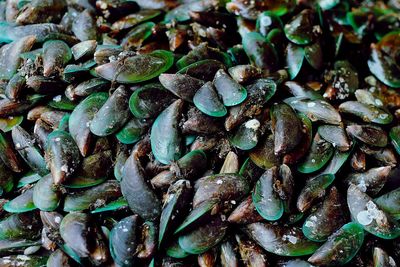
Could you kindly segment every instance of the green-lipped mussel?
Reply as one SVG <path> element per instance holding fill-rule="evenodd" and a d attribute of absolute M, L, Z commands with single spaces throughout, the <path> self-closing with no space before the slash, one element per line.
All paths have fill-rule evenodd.
<path fill-rule="evenodd" d="M 0 0 L 0 266 L 55 267 L 93 266 L 110 267 L 118 266 L 283 267 L 343 266 L 348 267 L 394 267 L 400 265 L 400 7 L 399 0 L 355 1 L 323 0 L 195 0 Z"/>

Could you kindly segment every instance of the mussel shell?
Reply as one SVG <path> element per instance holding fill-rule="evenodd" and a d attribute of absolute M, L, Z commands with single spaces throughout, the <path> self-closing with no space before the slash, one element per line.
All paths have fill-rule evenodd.
<path fill-rule="evenodd" d="M 161 12 L 160 10 L 154 9 L 144 9 L 137 12 L 133 13 L 121 18 L 116 21 L 111 25 L 111 29 L 114 31 L 119 31 L 130 28 L 142 22 L 149 20 L 158 16 Z"/>
<path fill-rule="evenodd" d="M 145 40 L 151 36 L 153 32 L 152 30 L 157 25 L 153 22 L 146 22 L 136 26 L 126 34 L 126 35 L 121 41 L 121 46 L 125 49 L 127 50 L 132 49 L 139 48 Z"/>
<path fill-rule="evenodd" d="M 301 191 L 297 200 L 297 208 L 302 212 L 303 212 L 310 208 L 314 201 L 321 197 L 323 197 L 325 193 L 325 189 L 334 181 L 335 177 L 333 174 L 322 174 L 311 178 L 307 180 L 305 185 Z"/>
<path fill-rule="evenodd" d="M 193 101 L 193 98 L 196 92 L 204 83 L 203 81 L 192 77 L 186 74 L 161 74 L 159 77 L 160 82 L 163 86 L 174 94 L 178 97 L 186 101 L 191 102 Z"/>
<path fill-rule="evenodd" d="M 178 242 L 178 239 L 174 239 L 174 240 L 170 242 L 166 249 L 166 254 L 170 257 L 178 259 L 185 258 L 191 255 L 181 248 Z"/>
<path fill-rule="evenodd" d="M 249 150 L 253 148 L 257 145 L 259 137 L 259 129 L 261 124 L 260 123 L 257 119 L 253 119 L 246 122 L 240 126 L 234 134 L 230 137 L 230 141 L 233 145 L 242 150 Z"/>
<path fill-rule="evenodd" d="M 74 83 L 78 82 L 82 80 L 89 74 L 90 70 L 90 68 L 96 63 L 93 61 L 89 61 L 87 65 L 84 64 L 80 65 L 70 64 L 66 65 L 62 73 L 62 77 L 63 81 L 65 81 L 69 83 Z"/>
<path fill-rule="evenodd" d="M 305 220 L 302 227 L 302 231 L 307 238 L 313 241 L 320 242 L 327 240 L 329 236 L 343 225 L 346 221 L 347 217 L 345 211 L 344 202 L 336 187 L 332 187 L 329 194 L 324 200 L 321 206 L 316 210 L 311 213 Z"/>
<path fill-rule="evenodd" d="M 123 52 L 123 48 L 121 46 L 113 44 L 109 44 L 107 45 L 98 45 L 94 54 L 94 61 L 99 65 L 106 64 L 110 62 L 110 57 L 113 58 L 117 58 L 120 53 Z M 100 75 L 96 72 L 95 68 L 93 73 L 92 71 L 93 76 L 97 77 Z"/>
<path fill-rule="evenodd" d="M 225 68 L 224 64 L 217 60 L 213 59 L 206 59 L 204 60 L 200 60 L 180 69 L 177 73 L 182 74 L 186 74 L 198 79 L 206 81 L 212 81 L 214 77 L 216 72 L 220 69 L 224 69 Z"/>
<path fill-rule="evenodd" d="M 130 157 L 126 161 L 123 171 L 122 175 L 121 188 L 122 193 L 128 203 L 130 208 L 141 217 L 147 220 L 155 220 L 161 213 L 161 205 L 160 201 L 153 191 L 146 182 L 143 169 L 140 164 L 139 159 L 135 153 L 132 153 Z"/>
<path fill-rule="evenodd" d="M 82 163 L 73 176 L 69 178 L 63 186 L 70 188 L 82 188 L 94 186 L 99 184 L 103 182 L 108 178 L 112 170 L 108 168 L 103 167 L 112 165 L 112 150 L 104 150 L 93 154 L 83 159 Z"/>
<path fill-rule="evenodd" d="M 286 164 L 291 164 L 296 163 L 301 159 L 308 153 L 310 146 L 312 143 L 313 136 L 312 129 L 312 124 L 310 120 L 307 116 L 302 113 L 299 113 L 297 117 L 301 120 L 302 128 L 303 135 L 298 146 L 290 152 L 284 155 L 283 159 L 283 163 Z"/>
<path fill-rule="evenodd" d="M 374 235 L 384 239 L 394 239 L 400 236 L 400 226 L 398 222 L 392 217 L 377 206 L 373 200 L 367 194 L 363 192 L 354 184 L 350 184 L 347 193 L 347 204 L 349 208 L 352 220 L 360 224 L 364 229 L 366 231 Z"/>
<path fill-rule="evenodd" d="M 305 56 L 305 58 L 307 61 L 314 69 L 319 70 L 323 67 L 324 61 L 323 53 L 322 49 L 321 44 L 318 40 L 314 43 L 309 45 L 304 48 Z M 355 88 L 357 87 L 356 85 Z"/>
<path fill-rule="evenodd" d="M 274 46 L 260 34 L 256 32 L 248 32 L 243 38 L 243 47 L 250 61 L 256 66 L 262 69 L 267 73 L 270 73 L 276 70 L 278 62 L 278 56 Z"/>
<path fill-rule="evenodd" d="M 174 99 L 172 94 L 167 90 L 160 84 L 156 83 L 150 83 L 139 88 L 134 91 L 129 100 L 129 106 L 132 113 L 136 118 L 146 119 L 155 117 L 162 111 L 172 103 Z"/>
<path fill-rule="evenodd" d="M 359 86 L 359 81 L 357 69 L 348 61 L 346 60 L 340 60 L 335 62 L 334 67 L 336 74 L 334 78 L 332 86 L 340 91 L 340 93 L 344 93 L 345 95 L 350 93 L 354 93 L 357 88 L 358 90 Z"/>
<path fill-rule="evenodd" d="M 24 91 L 26 84 L 26 79 L 19 73 L 15 73 L 8 83 L 5 90 L 5 94 L 7 98 L 14 101 L 19 100 L 24 93 Z"/>
<path fill-rule="evenodd" d="M 259 167 L 249 158 L 247 158 L 242 164 L 238 173 L 247 179 L 252 182 L 256 182 L 260 176 L 264 173 L 264 170 Z"/>
<path fill-rule="evenodd" d="M 327 164 L 327 163 L 332 157 L 334 153 L 334 149 L 332 144 L 320 138 L 319 134 L 317 133 L 314 138 L 313 142 L 308 153 L 301 163 L 298 166 L 298 171 L 302 173 L 311 173 L 316 171 L 320 169 Z"/>
<path fill-rule="evenodd" d="M 30 35 L 24 37 L 9 44 L 3 45 L 0 49 L 0 54 L 2 55 L 0 58 L 0 79 L 4 79 L 7 80 L 11 79 L 16 72 L 20 65 L 23 60 L 19 57 L 21 53 L 29 51 L 37 40 L 36 36 Z"/>
<path fill-rule="evenodd" d="M 11 213 L 18 213 L 30 211 L 36 209 L 36 205 L 35 207 L 32 197 L 33 195 L 33 189 L 31 188 L 22 193 L 18 196 L 6 203 L 3 207 L 4 210 Z"/>
<path fill-rule="evenodd" d="M 395 218 L 397 221 L 400 217 L 400 204 L 399 206 L 400 200 L 400 189 L 398 188 L 380 196 L 378 198 L 374 199 L 374 202 L 384 211 Z"/>
<path fill-rule="evenodd" d="M 166 109 L 159 115 L 152 125 L 150 138 L 152 151 L 154 155 L 157 160 L 164 164 L 168 164 L 172 161 L 180 159 L 181 153 L 181 138 L 178 126 L 183 107 L 183 100 L 176 100 Z"/>
<path fill-rule="evenodd" d="M 46 41 L 43 45 L 43 56 L 42 54 L 43 62 L 43 76 L 48 77 L 54 75 L 61 71 L 61 69 L 72 59 L 72 54 L 71 50 L 68 45 L 64 42 L 60 40 L 52 40 Z"/>
<path fill-rule="evenodd" d="M 170 186 L 167 193 L 167 198 L 163 206 L 162 212 L 160 218 L 160 227 L 158 239 L 159 247 L 162 242 L 170 233 L 177 225 L 181 219 L 185 215 L 185 211 L 188 211 L 190 206 L 190 202 L 189 200 L 192 192 L 191 191 L 192 189 L 189 181 L 185 180 L 180 180 Z"/>
<path fill-rule="evenodd" d="M 94 239 L 94 235 L 91 218 L 89 215 L 82 213 L 69 213 L 62 219 L 60 227 L 60 233 L 62 238 L 65 242 L 67 246 L 73 250 L 76 254 L 83 258 L 88 257 L 93 250 L 96 240 Z"/>
<path fill-rule="evenodd" d="M 86 97 L 96 92 L 101 91 L 109 87 L 109 81 L 105 80 L 101 78 L 92 78 L 79 84 L 73 89 L 73 93 L 78 96 Z"/>
<path fill-rule="evenodd" d="M 310 43 L 315 40 L 317 31 L 313 29 L 314 12 L 310 9 L 305 9 L 292 18 L 284 27 L 284 31 L 288 39 L 292 42 L 299 45 L 305 45 Z"/>
<path fill-rule="evenodd" d="M 346 101 L 348 102 L 343 102 L 339 107 L 340 112 L 351 114 L 360 117 L 363 121 L 368 122 L 372 122 L 380 124 L 389 124 L 393 120 L 393 116 L 390 113 L 383 110 L 374 106 L 361 103 L 357 101 Z"/>
<path fill-rule="evenodd" d="M 64 204 L 64 211 L 70 212 L 77 211 L 84 211 L 90 209 L 94 209 L 104 205 L 108 202 L 112 200 L 116 199 L 122 195 L 119 184 L 115 181 L 106 181 L 106 182 L 88 189 L 87 190 L 69 194 L 65 197 Z"/>
<path fill-rule="evenodd" d="M 190 106 L 187 112 L 187 120 L 185 120 L 182 126 L 182 134 L 198 135 L 200 136 L 207 135 L 214 135 L 223 132 L 222 121 L 214 116 L 210 116 L 201 111 L 197 108 Z M 188 137 L 185 135 L 185 139 Z M 221 102 L 222 108 L 223 106 Z M 216 115 L 216 113 L 213 114 Z"/>
<path fill-rule="evenodd" d="M 302 47 L 292 43 L 289 43 L 286 49 L 286 66 L 287 64 L 289 74 L 291 79 L 294 79 L 299 73 L 303 64 L 303 63 L 305 56 L 305 51 Z"/>
<path fill-rule="evenodd" d="M 146 133 L 152 122 L 152 120 L 143 119 L 139 119 L 135 117 L 128 121 L 125 125 L 116 135 L 117 138 L 121 143 L 126 144 L 132 144 L 140 140 L 141 137 Z"/>
<path fill-rule="evenodd" d="M 206 167 L 207 161 L 207 157 L 203 150 L 192 150 L 177 161 L 176 164 L 179 169 L 178 170 L 175 166 L 171 165 L 170 169 L 179 177 L 183 177 L 187 179 L 192 179 L 196 178 L 203 172 L 205 167 Z"/>
<path fill-rule="evenodd" d="M 27 111 L 44 99 L 44 95 L 34 94 L 36 95 L 30 95 L 25 98 L 27 99 L 23 99 L 16 102 L 12 101 L 7 98 L 4 98 L 0 100 L 0 116 L 4 117 L 9 116 L 19 115 L 22 113 Z M 33 77 L 35 76 L 30 76 Z"/>
<path fill-rule="evenodd" d="M 13 188 L 14 185 L 13 180 L 13 174 L 11 170 L 4 164 L 2 160 L 0 160 L 0 184 L 1 188 L 0 192 L 10 192 Z"/>
<path fill-rule="evenodd" d="M 314 253 L 319 247 L 318 243 L 313 242 L 305 238 L 300 229 L 296 227 L 291 227 L 276 225 L 271 224 L 267 223 L 256 222 L 248 225 L 243 228 L 243 231 L 251 238 L 267 251 L 274 254 L 282 256 L 299 256 L 308 255 Z"/>
<path fill-rule="evenodd" d="M 34 140 L 21 126 L 17 126 L 12 129 L 12 137 L 15 147 L 20 155 L 32 170 L 36 172 L 40 175 L 45 175 L 50 172 L 47 170 L 46 163 L 44 158 L 35 144 Z"/>
<path fill-rule="evenodd" d="M 234 267 L 238 267 L 239 265 L 239 261 L 238 256 L 236 252 L 236 247 L 233 241 L 229 240 L 227 240 L 220 245 L 220 259 L 222 267 L 229 267 L 227 266 Z"/>
<path fill-rule="evenodd" d="M 29 251 L 31 247 L 32 248 L 36 248 L 39 244 L 40 247 L 42 241 L 38 240 L 34 240 L 18 239 L 16 240 L 1 240 L 0 243 L 0 253 L 2 256 L 9 255 L 11 251 L 11 253 L 23 253 L 25 250 Z"/>
<path fill-rule="evenodd" d="M 17 17 L 15 21 L 19 24 L 46 23 L 47 22 L 56 22 L 60 20 L 62 15 L 65 11 L 67 7 L 67 2 L 62 0 L 56 1 L 45 1 L 31 0 L 33 1 L 28 1 L 25 4 L 24 1 L 18 1 L 18 5 L 21 10 Z M 23 5 L 22 7 L 19 5 Z"/>
<path fill-rule="evenodd" d="M 400 126 L 392 127 L 389 133 L 390 138 L 393 145 L 399 155 L 400 155 Z"/>
<path fill-rule="evenodd" d="M 346 130 L 348 134 L 354 136 L 355 138 L 368 145 L 379 147 L 384 147 L 387 145 L 388 141 L 388 137 L 386 132 L 381 128 L 377 126 L 371 125 L 350 125 L 346 127 Z"/>
<path fill-rule="evenodd" d="M 335 147 L 341 151 L 346 151 L 350 149 L 350 143 L 347 136 L 345 131 L 342 127 L 338 126 L 330 125 L 322 125 L 318 128 L 318 132 L 321 137 L 332 144 Z"/>
<path fill-rule="evenodd" d="M 244 200 L 240 203 L 237 206 L 232 212 L 229 216 L 227 220 L 231 223 L 242 224 L 248 224 L 261 221 L 264 220 L 264 219 L 256 209 L 251 195 Z"/>
<path fill-rule="evenodd" d="M 222 221 L 220 217 L 216 215 L 210 222 L 203 225 L 179 237 L 179 246 L 186 252 L 192 254 L 200 254 L 205 252 L 216 245 L 222 240 L 225 235 L 228 226 L 226 222 Z"/>
<path fill-rule="evenodd" d="M 4 35 L 2 41 L 8 43 L 14 41 L 22 41 L 19 43 L 24 43 L 29 38 L 35 37 L 37 42 L 43 42 L 49 38 L 49 36 L 53 37 L 57 37 L 61 39 L 66 38 L 71 38 L 71 36 L 69 35 L 62 34 L 63 30 L 61 25 L 59 25 L 52 23 L 40 23 L 36 24 L 32 24 L 20 26 L 10 25 L 3 25 Z M 72 39 L 77 40 L 73 36 Z M 31 47 L 26 50 L 29 51 Z"/>
<path fill-rule="evenodd" d="M 257 211 L 261 216 L 267 220 L 272 221 L 278 220 L 283 215 L 284 209 L 283 202 L 274 190 L 274 184 L 277 178 L 277 168 L 273 167 L 265 172 L 256 183 L 252 196 L 253 203 Z"/>
<path fill-rule="evenodd" d="M 24 118 L 22 117 L 24 116 L 8 116 L 10 117 L 6 117 L 0 118 L 0 130 L 4 131 L 2 132 L 7 132 L 11 131 L 14 126 L 17 126 L 21 124 Z"/>
<path fill-rule="evenodd" d="M 304 260 L 296 259 L 295 260 L 279 261 L 278 260 L 277 266 L 280 267 L 315 267 L 315 265 L 312 265 L 308 262 Z"/>
<path fill-rule="evenodd" d="M 114 163 L 114 169 L 113 174 L 114 172 L 114 177 L 119 181 L 123 180 L 122 179 L 122 175 L 123 167 L 126 161 L 129 156 L 128 150 L 126 146 L 120 146 L 118 149 Z"/>
<path fill-rule="evenodd" d="M 85 40 L 87 41 L 83 41 L 71 47 L 71 51 L 74 58 L 77 61 L 83 58 L 85 58 L 93 55 L 95 51 L 97 44 L 96 40 Z"/>
<path fill-rule="evenodd" d="M 69 122 L 69 131 L 72 137 L 75 141 L 79 149 L 82 156 L 86 156 L 90 148 L 92 136 L 89 126 L 91 121 L 100 108 L 101 108 L 106 101 L 108 97 L 107 93 L 93 93 L 81 102 L 74 110 L 71 114 Z"/>
<path fill-rule="evenodd" d="M 138 228 L 138 215 L 133 215 L 123 219 L 116 224 L 113 228 L 110 233 L 109 243 L 111 255 L 117 264 L 121 266 L 129 266 L 134 263 L 135 259 L 135 255 L 136 249 L 139 243 Z"/>
<path fill-rule="evenodd" d="M 69 259 L 68 255 L 63 252 L 62 250 L 58 249 L 52 253 L 48 258 L 46 266 L 63 267 L 68 267 L 72 266 L 69 264 Z"/>
<path fill-rule="evenodd" d="M 116 132 L 122 128 L 124 124 L 130 119 L 129 104 L 128 105 L 130 91 L 123 86 L 119 86 L 95 114 L 90 124 L 90 131 L 94 134 L 98 136 L 107 136 Z M 96 109 L 97 103 L 93 102 L 94 106 L 92 113 Z"/>
<path fill-rule="evenodd" d="M 50 173 L 40 179 L 35 185 L 33 189 L 33 202 L 38 209 L 45 211 L 54 211 L 58 206 L 60 202 L 61 198 L 61 191 L 53 183 L 53 179 Z"/>
<path fill-rule="evenodd" d="M 232 65 L 232 61 L 230 57 L 225 53 L 221 51 L 218 49 L 210 47 L 206 42 L 200 44 L 191 50 L 188 54 L 184 56 L 176 62 L 176 65 L 180 70 L 194 63 L 202 61 L 202 60 L 211 59 L 217 60 L 223 63 L 226 67 L 230 67 Z"/>
<path fill-rule="evenodd" d="M 343 265 L 350 261 L 357 253 L 361 247 L 363 243 L 364 239 L 364 232 L 359 224 L 351 222 L 342 226 L 341 228 L 331 235 L 327 242 L 326 242 L 307 260 L 310 262 L 317 265 Z M 344 247 L 339 244 L 347 244 Z"/>
<path fill-rule="evenodd" d="M 261 69 L 258 68 L 252 65 L 237 65 L 228 69 L 228 72 L 234 80 L 241 84 L 243 84 L 251 81 L 257 78 L 261 78 Z"/>
<path fill-rule="evenodd" d="M 334 154 L 333 154 L 332 158 L 327 164 L 320 174 L 335 174 L 344 166 L 352 152 L 352 149 L 349 150 L 344 152 L 338 151 L 340 150 L 335 150 Z"/>
<path fill-rule="evenodd" d="M 96 21 L 94 17 L 90 11 L 86 9 L 82 12 L 73 20 L 72 27 L 72 31 L 77 38 L 81 41 L 93 40 L 97 40 L 98 36 L 97 28 L 96 25 Z"/>
<path fill-rule="evenodd" d="M 22 167 L 20 159 L 17 155 L 17 153 L 14 149 L 14 148 L 9 141 L 5 137 L 1 131 L 0 132 L 0 157 L 4 163 L 9 168 L 14 172 L 18 173 L 22 171 Z"/>
<path fill-rule="evenodd" d="M 31 184 L 41 179 L 41 176 L 33 172 L 29 172 L 24 175 L 24 176 L 19 179 L 17 186 L 17 188 L 20 188 L 25 186 L 29 184 Z"/>
<path fill-rule="evenodd" d="M 109 211 L 122 210 L 128 207 L 128 203 L 125 199 L 124 197 L 121 197 L 117 199 L 108 203 L 101 207 L 95 209 L 91 211 L 92 214 L 97 213 L 105 212 Z"/>
<path fill-rule="evenodd" d="M 300 143 L 302 136 L 302 127 L 300 119 L 296 115 L 292 108 L 288 105 L 283 103 L 281 104 L 276 104 L 272 106 L 271 111 L 272 128 L 274 132 L 274 151 L 276 155 L 286 154 L 292 150 Z"/>
<path fill-rule="evenodd" d="M 393 258 L 387 254 L 387 252 L 382 249 L 378 247 L 375 247 L 373 251 L 373 262 L 374 266 L 378 267 L 389 266 L 395 266 L 396 264 Z"/>
<path fill-rule="evenodd" d="M 214 88 L 211 82 L 208 82 L 198 89 L 193 98 L 193 102 L 198 109 L 204 113 L 210 116 L 217 117 L 222 117 L 227 114 L 227 110 L 219 98 L 217 93 Z"/>
<path fill-rule="evenodd" d="M 220 95 L 225 106 L 234 106 L 239 104 L 243 102 L 247 97 L 247 90 L 230 77 L 223 69 L 217 71 L 215 75 L 213 83 L 219 95 Z"/>
<path fill-rule="evenodd" d="M 193 200 L 193 207 L 196 207 L 203 202 L 208 201 L 212 199 L 216 199 L 221 202 L 234 200 L 237 201 L 244 197 L 250 190 L 250 185 L 248 181 L 242 176 L 237 174 L 219 174 L 217 175 L 207 176 L 199 179 L 196 183 L 195 190 L 195 194 Z"/>
<path fill-rule="evenodd" d="M 81 161 L 80 156 L 79 150 L 75 142 L 70 134 L 64 131 L 57 130 L 52 132 L 48 137 L 46 154 L 46 158 L 49 164 L 53 179 L 54 183 L 56 184 L 64 183 L 68 178 L 72 176 L 77 169 Z"/>
<path fill-rule="evenodd" d="M 107 80 L 111 81 L 115 81 L 121 83 L 136 83 L 146 81 L 158 76 L 162 73 L 166 71 L 172 66 L 173 62 L 173 56 L 171 52 L 163 50 L 158 50 L 148 54 L 138 55 L 131 57 L 126 58 L 121 61 L 115 61 L 96 67 L 95 72 L 101 77 Z"/>
<path fill-rule="evenodd" d="M 254 266 L 265 267 L 269 266 L 269 264 L 267 260 L 267 257 L 263 249 L 254 242 L 252 240 L 248 239 L 241 235 L 237 234 L 236 233 L 235 237 L 238 244 L 238 249 L 242 260 L 246 266 Z"/>
<path fill-rule="evenodd" d="M 398 78 L 400 74 L 400 70 L 394 59 L 388 56 L 376 46 L 372 46 L 370 57 L 368 61 L 368 65 L 370 70 L 380 81 L 389 86 L 396 88 L 400 88 L 400 79 Z"/>
<path fill-rule="evenodd" d="M 277 89 L 277 84 L 273 80 L 261 78 L 256 80 L 247 86 L 248 96 L 246 100 L 239 105 L 232 107 L 230 107 L 228 116 L 225 121 L 225 126 L 226 130 L 230 131 L 237 126 L 246 121 L 247 118 L 252 118 L 262 112 L 262 108 L 265 103 L 272 98 L 275 93 Z"/>
<path fill-rule="evenodd" d="M 12 214 L 5 218 L 0 221 L 0 240 L 11 239 L 26 239 L 33 240 L 40 236 L 41 223 L 38 218 L 37 213 L 31 212 L 26 212 L 24 213 Z M 29 225 L 32 227 L 25 227 Z"/>
<path fill-rule="evenodd" d="M 239 169 L 239 160 L 237 155 L 232 151 L 230 151 L 226 156 L 223 164 L 219 172 L 219 174 L 232 173 L 238 173 Z"/>
<path fill-rule="evenodd" d="M 210 219 L 211 215 L 214 215 L 215 211 L 218 210 L 218 203 L 219 201 L 215 199 L 210 199 L 212 200 L 205 201 L 200 204 L 192 209 L 181 224 L 178 226 L 174 233 L 176 234 L 180 232 L 188 229 L 192 229 L 196 226 L 200 225 Z"/>
<path fill-rule="evenodd" d="M 282 26 L 282 22 L 278 16 L 272 10 L 268 10 L 263 12 L 258 15 L 256 23 L 256 27 L 257 31 L 261 33 L 263 36 L 267 36 L 268 33 L 272 30 L 277 27 L 281 27 Z"/>
<path fill-rule="evenodd" d="M 352 184 L 356 185 L 359 189 L 368 194 L 372 195 L 377 195 L 384 186 L 390 173 L 391 167 L 387 166 L 383 167 L 372 168 L 365 172 L 349 174 L 345 179 L 344 182 L 349 185 Z"/>
<path fill-rule="evenodd" d="M 145 221 L 142 225 L 141 229 L 142 237 L 141 235 L 142 243 L 138 248 L 136 252 L 137 252 L 137 258 L 147 260 L 151 258 L 157 250 L 157 239 L 159 231 L 158 224 L 158 223 L 150 221 Z"/>
<path fill-rule="evenodd" d="M 41 119 L 37 119 L 34 126 L 33 131 L 34 136 L 35 140 L 40 148 L 45 150 L 47 147 L 47 138 L 49 134 L 53 131 L 53 128 L 42 120 Z M 46 174 L 41 174 L 44 175 Z"/>
<path fill-rule="evenodd" d="M 279 158 L 275 155 L 274 150 L 274 136 L 271 134 L 264 138 L 264 141 L 259 144 L 256 148 L 252 150 L 249 154 L 250 159 L 259 167 L 263 169 L 268 169 L 278 164 L 279 164 Z"/>
<path fill-rule="evenodd" d="M 43 256 L 31 255 L 30 256 L 24 255 L 10 255 L 12 256 L 8 256 L 0 258 L 0 265 L 5 266 L 3 267 L 21 266 L 30 267 L 43 266 L 46 264 L 47 258 Z"/>
<path fill-rule="evenodd" d="M 283 84 L 284 86 L 285 91 L 286 90 L 295 97 L 306 98 L 308 98 L 312 100 L 317 99 L 323 99 L 322 95 L 320 93 L 316 92 L 310 88 L 306 85 L 303 85 L 298 82 L 294 81 L 287 81 Z"/>
<path fill-rule="evenodd" d="M 317 99 L 312 100 L 301 97 L 292 97 L 283 101 L 290 105 L 294 109 L 307 115 L 311 121 L 321 121 L 325 122 L 329 124 L 339 125 L 341 121 L 340 115 L 337 111 L 332 105 L 327 102 L 323 100 Z"/>

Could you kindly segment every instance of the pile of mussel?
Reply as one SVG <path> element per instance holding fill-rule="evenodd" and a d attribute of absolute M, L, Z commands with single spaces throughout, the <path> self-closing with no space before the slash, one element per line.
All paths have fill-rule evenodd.
<path fill-rule="evenodd" d="M 400 261 L 400 7 L 399 1 L 307 0 L 266 1 L 262 0 L 135 0 L 2 0 L 0 7 L 0 266 L 54 267 L 63 266 L 104 266 L 303 267 L 310 266 L 395 267 Z"/>

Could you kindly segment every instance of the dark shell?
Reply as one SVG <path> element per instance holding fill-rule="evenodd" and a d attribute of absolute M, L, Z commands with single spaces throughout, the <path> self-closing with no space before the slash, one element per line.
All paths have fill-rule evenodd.
<path fill-rule="evenodd" d="M 247 180 L 243 179 L 245 178 L 240 175 L 234 174 L 218 174 L 220 175 L 207 176 L 199 179 L 195 186 L 195 194 L 193 200 L 193 207 L 197 206 L 203 202 L 208 200 L 215 199 L 222 202 L 227 201 L 233 200 L 238 201 L 250 191 L 250 186 Z"/>
<path fill-rule="evenodd" d="M 300 143 L 302 136 L 302 128 L 300 119 L 296 115 L 293 110 L 289 105 L 285 104 L 276 104 L 272 106 L 271 111 L 272 128 L 274 133 L 274 151 L 276 155 L 280 155 L 285 154 L 291 151 Z"/>
<path fill-rule="evenodd" d="M 300 229 L 296 227 L 287 227 L 265 223 L 258 222 L 247 225 L 242 229 L 246 234 L 263 248 L 267 251 L 278 255 L 285 256 L 297 256 L 308 255 L 313 253 L 318 249 L 319 245 L 316 243 L 309 240 L 304 237 Z"/>
<path fill-rule="evenodd" d="M 197 79 L 185 74 L 161 74 L 159 77 L 160 82 L 163 86 L 174 94 L 178 97 L 186 101 L 191 102 L 193 101 L 193 98 L 196 92 L 204 83 L 202 80 Z"/>
<path fill-rule="evenodd" d="M 98 136 L 106 136 L 116 132 L 121 129 L 124 124 L 128 121 L 130 113 L 129 110 L 129 105 L 128 103 L 130 94 L 128 90 L 123 86 L 119 86 L 114 92 L 104 103 L 101 107 L 95 114 L 90 124 L 90 131 L 94 134 Z"/>
<path fill-rule="evenodd" d="M 214 218 L 209 222 L 179 237 L 179 245 L 182 249 L 188 253 L 193 254 L 199 254 L 204 252 L 208 250 L 217 244 L 222 240 L 225 235 L 227 228 L 226 222 L 223 222 L 219 216 Z"/>
<path fill-rule="evenodd" d="M 123 169 L 121 185 L 121 191 L 128 203 L 130 208 L 136 213 L 146 220 L 155 220 L 161 213 L 161 204 L 159 200 L 155 194 L 146 182 L 144 172 L 136 155 L 133 152 L 130 157 L 127 159 Z"/>
<path fill-rule="evenodd" d="M 80 163 L 80 155 L 79 150 L 75 142 L 69 133 L 62 131 L 58 130 L 51 133 L 48 137 L 46 155 L 46 159 L 49 165 L 50 171 L 51 171 L 54 183 L 58 185 L 59 184 L 63 183 L 75 173 Z"/>
<path fill-rule="evenodd" d="M 345 264 L 351 260 L 357 253 L 363 243 L 364 239 L 364 233 L 362 229 L 359 224 L 351 222 L 345 225 L 337 231 L 331 235 L 327 242 L 326 242 L 307 260 L 310 262 L 317 265 L 341 265 Z M 345 246 L 339 245 L 342 243 L 347 245 Z"/>
<path fill-rule="evenodd" d="M 111 255 L 117 264 L 123 266 L 127 266 L 134 263 L 135 259 L 134 254 L 137 248 L 139 242 L 138 229 L 138 215 L 133 215 L 123 219 L 116 224 L 112 229 L 110 233 L 110 247 Z"/>

